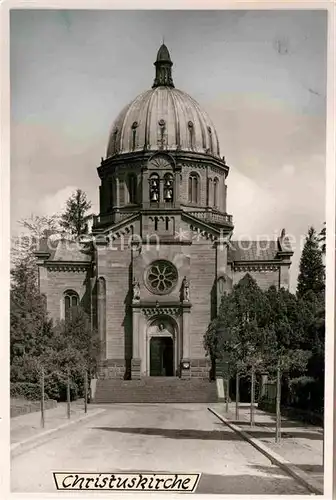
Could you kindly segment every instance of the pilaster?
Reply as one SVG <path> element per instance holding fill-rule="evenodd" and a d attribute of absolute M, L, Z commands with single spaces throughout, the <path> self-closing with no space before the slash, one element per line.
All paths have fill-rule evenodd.
<path fill-rule="evenodd" d="M 101 353 L 101 359 L 105 360 L 107 355 L 106 336 L 106 284 L 104 278 L 100 277 L 97 281 L 97 307 L 98 319 L 97 317 L 98 323 L 98 332 L 101 345 L 100 355 Z"/>
<path fill-rule="evenodd" d="M 217 248 L 216 271 L 216 285 L 215 289 L 216 293 L 217 314 L 218 312 L 223 294 L 228 291 L 227 288 L 228 283 L 227 282 L 227 265 L 228 245 L 226 241 L 219 241 Z"/>

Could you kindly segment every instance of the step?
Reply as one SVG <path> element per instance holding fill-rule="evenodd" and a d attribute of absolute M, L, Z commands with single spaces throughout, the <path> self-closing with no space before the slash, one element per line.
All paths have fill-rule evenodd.
<path fill-rule="evenodd" d="M 173 377 L 148 377 L 138 380 L 129 380 L 107 379 L 98 380 L 95 394 L 94 403 L 172 403 L 196 402 L 205 403 L 217 402 L 217 395 L 216 384 L 207 380 L 201 379 L 181 379 Z"/>

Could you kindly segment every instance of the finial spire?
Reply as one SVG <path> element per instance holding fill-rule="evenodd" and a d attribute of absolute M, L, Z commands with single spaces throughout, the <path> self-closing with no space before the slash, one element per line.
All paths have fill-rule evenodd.
<path fill-rule="evenodd" d="M 154 82 L 152 87 L 154 88 L 160 86 L 165 86 L 174 87 L 172 76 L 172 67 L 173 63 L 172 63 L 168 49 L 163 42 L 157 53 L 157 58 L 154 64 L 156 68 L 156 73 Z"/>

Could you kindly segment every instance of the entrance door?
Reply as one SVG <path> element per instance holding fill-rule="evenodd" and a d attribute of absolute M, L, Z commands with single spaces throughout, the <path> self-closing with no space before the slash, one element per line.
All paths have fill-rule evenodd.
<path fill-rule="evenodd" d="M 169 337 L 152 337 L 150 341 L 150 376 L 173 376 L 173 360 L 174 356 L 173 343 L 173 339 Z"/>

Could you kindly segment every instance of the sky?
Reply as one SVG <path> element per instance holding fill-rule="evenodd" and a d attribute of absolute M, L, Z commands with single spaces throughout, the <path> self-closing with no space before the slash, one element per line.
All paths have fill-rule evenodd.
<path fill-rule="evenodd" d="M 295 240 L 290 289 L 295 290 L 301 243 L 310 225 L 320 230 L 325 219 L 325 151 L 327 40 L 327 12 L 323 10 L 214 11 L 12 10 L 10 26 L 11 129 L 11 217 L 12 233 L 18 233 L 17 220 L 34 215 L 52 214 L 63 209 L 66 200 L 77 187 L 85 191 L 92 202 L 94 212 L 98 214 L 98 192 L 99 180 L 97 172 L 101 157 L 105 157 L 109 132 L 119 111 L 141 92 L 150 88 L 153 82 L 156 53 L 164 37 L 174 63 L 173 76 L 175 86 L 191 95 L 207 111 L 215 125 L 219 137 L 221 152 L 230 168 L 228 179 L 228 212 L 233 214 L 235 227 L 234 238 L 269 238 L 280 234 L 283 227 Z"/>

